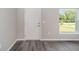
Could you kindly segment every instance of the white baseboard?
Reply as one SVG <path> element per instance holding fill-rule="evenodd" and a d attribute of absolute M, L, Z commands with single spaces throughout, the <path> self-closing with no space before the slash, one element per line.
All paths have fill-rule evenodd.
<path fill-rule="evenodd" d="M 43 41 L 79 41 L 79 39 L 39 39 L 37 40 Z M 28 40 L 34 40 L 34 39 L 16 39 L 19 40 L 25 40 L 23 41 Z M 38 39 L 35 39 L 36 40 Z"/>
<path fill-rule="evenodd" d="M 39 39 L 42 41 L 79 41 L 79 39 Z"/>
<path fill-rule="evenodd" d="M 28 39 L 16 39 L 19 41 L 23 40 L 24 41 Z"/>
<path fill-rule="evenodd" d="M 8 49 L 7 51 L 11 51 L 9 50 L 14 46 L 15 42 L 16 44 L 17 38 L 13 43 Z"/>
<path fill-rule="evenodd" d="M 21 41 L 30 40 L 41 40 L 39 39 L 16 39 L 19 40 L 23 40 Z"/>

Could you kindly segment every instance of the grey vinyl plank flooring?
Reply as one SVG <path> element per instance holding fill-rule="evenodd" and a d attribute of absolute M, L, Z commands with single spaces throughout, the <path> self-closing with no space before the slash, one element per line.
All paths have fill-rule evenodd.
<path fill-rule="evenodd" d="M 14 46 L 9 50 L 11 51 L 79 51 L 79 41 L 47 41 L 33 40 L 27 40 L 25 41 L 17 41 Z"/>

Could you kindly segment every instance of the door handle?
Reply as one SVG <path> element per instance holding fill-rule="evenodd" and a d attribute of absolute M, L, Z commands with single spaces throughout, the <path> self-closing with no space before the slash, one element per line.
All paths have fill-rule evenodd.
<path fill-rule="evenodd" d="M 41 22 L 37 23 L 40 24 L 40 23 Z"/>
<path fill-rule="evenodd" d="M 40 21 L 37 26 L 40 27 Z"/>
<path fill-rule="evenodd" d="M 36 25 L 39 27 L 40 27 L 40 25 Z"/>

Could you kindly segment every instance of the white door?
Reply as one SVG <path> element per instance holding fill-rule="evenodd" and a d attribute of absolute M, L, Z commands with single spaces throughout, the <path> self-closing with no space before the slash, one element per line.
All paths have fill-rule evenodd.
<path fill-rule="evenodd" d="M 41 9 L 39 8 L 27 8 L 24 10 L 25 12 L 24 16 L 26 17 L 24 17 L 25 21 L 25 39 L 30 40 L 28 39 L 33 40 L 31 39 L 36 40 L 40 39 L 41 34 L 40 36 L 41 33 Z"/>

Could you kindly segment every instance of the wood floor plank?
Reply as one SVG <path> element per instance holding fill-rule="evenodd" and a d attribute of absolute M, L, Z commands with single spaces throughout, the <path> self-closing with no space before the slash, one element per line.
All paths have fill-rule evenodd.
<path fill-rule="evenodd" d="M 9 50 L 11 51 L 79 51 L 79 41 L 47 41 L 33 40 L 27 40 L 25 41 L 17 41 L 14 46 Z"/>

